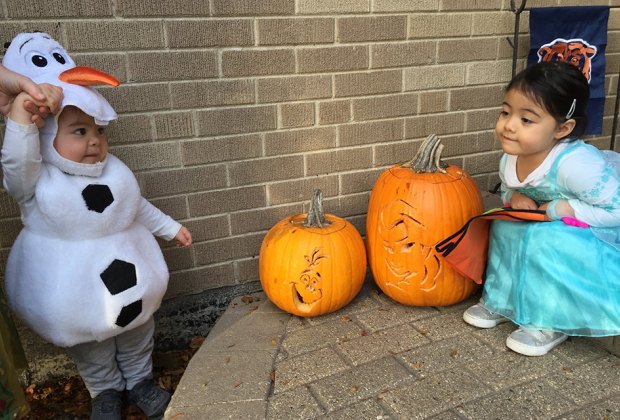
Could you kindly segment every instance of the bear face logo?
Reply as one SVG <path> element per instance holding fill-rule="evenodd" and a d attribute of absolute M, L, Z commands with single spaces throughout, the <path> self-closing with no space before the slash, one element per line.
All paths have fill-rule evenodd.
<path fill-rule="evenodd" d="M 563 61 L 576 66 L 580 69 L 589 83 L 591 78 L 591 64 L 592 58 L 596 55 L 597 51 L 596 46 L 590 44 L 586 41 L 582 39 L 572 39 L 568 40 L 559 38 L 551 42 L 540 47 L 537 53 L 539 58 L 539 62 L 548 61 Z"/>

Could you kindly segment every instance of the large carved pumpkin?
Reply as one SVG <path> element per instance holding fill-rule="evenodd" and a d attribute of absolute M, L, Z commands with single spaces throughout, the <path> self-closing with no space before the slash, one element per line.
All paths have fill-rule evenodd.
<path fill-rule="evenodd" d="M 357 294 L 362 286 L 366 271 L 366 254 L 363 240 L 354 226 L 347 221 L 331 214 L 323 214 L 321 191 L 317 189 L 309 212 L 288 217 L 273 226 L 263 240 L 259 257 L 259 275 L 262 287 L 271 301 L 282 310 L 300 316 L 308 317 L 326 314 L 338 310 L 350 302 Z"/>
<path fill-rule="evenodd" d="M 476 290 L 477 285 L 456 272 L 435 252 L 434 245 L 459 229 L 467 220 L 483 211 L 481 194 L 472 178 L 460 168 L 440 162 L 440 156 L 443 146 L 436 135 L 431 135 L 423 143 L 415 158 L 406 164 L 394 166 L 382 173 L 376 182 L 371 193 L 367 218 L 367 248 L 369 265 L 377 285 L 391 298 L 403 304 L 421 306 L 437 306 L 448 305 L 464 300 Z"/>

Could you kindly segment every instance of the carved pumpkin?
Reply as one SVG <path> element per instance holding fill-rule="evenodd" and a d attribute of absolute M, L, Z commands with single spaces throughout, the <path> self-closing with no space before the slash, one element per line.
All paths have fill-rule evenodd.
<path fill-rule="evenodd" d="M 317 189 L 309 212 L 288 217 L 273 226 L 263 240 L 259 256 L 259 275 L 262 287 L 271 301 L 282 310 L 300 316 L 308 317 L 326 314 L 342 308 L 354 298 L 362 287 L 366 271 L 366 254 L 363 240 L 353 225 L 347 221 L 334 215 L 322 213 L 322 192 Z"/>
<path fill-rule="evenodd" d="M 476 291 L 477 285 L 459 274 L 449 266 L 435 250 L 434 245 L 459 229 L 472 217 L 483 211 L 481 194 L 472 178 L 460 168 L 440 162 L 440 155 L 443 148 L 437 136 L 431 135 L 424 141 L 414 159 L 410 162 L 392 167 L 381 174 L 375 184 L 371 193 L 367 217 L 367 248 L 369 264 L 376 283 L 391 298 L 406 305 L 425 306 L 439 306 L 448 305 L 464 300 Z"/>

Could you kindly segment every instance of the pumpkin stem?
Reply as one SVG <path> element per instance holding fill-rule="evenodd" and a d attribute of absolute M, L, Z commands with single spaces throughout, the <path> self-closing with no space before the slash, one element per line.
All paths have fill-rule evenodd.
<path fill-rule="evenodd" d="M 417 173 L 434 173 L 438 171 L 442 173 L 446 173 L 445 169 L 448 165 L 441 161 L 441 154 L 444 147 L 441 143 L 440 138 L 435 134 L 430 134 L 421 145 L 414 158 L 410 161 L 402 165 L 407 166 Z"/>
<path fill-rule="evenodd" d="M 330 224 L 325 218 L 322 202 L 322 191 L 318 188 L 314 193 L 310 208 L 307 215 L 306 221 L 304 222 L 304 226 L 311 227 L 317 227 L 321 228 Z"/>

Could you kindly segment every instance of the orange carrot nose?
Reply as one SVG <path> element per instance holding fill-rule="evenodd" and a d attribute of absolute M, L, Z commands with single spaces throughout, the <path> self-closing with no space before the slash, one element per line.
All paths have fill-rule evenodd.
<path fill-rule="evenodd" d="M 103 84 L 114 86 L 119 86 L 120 82 L 114 77 L 108 74 L 93 68 L 84 66 L 78 66 L 65 71 L 59 75 L 59 79 L 64 82 L 84 86 Z"/>

